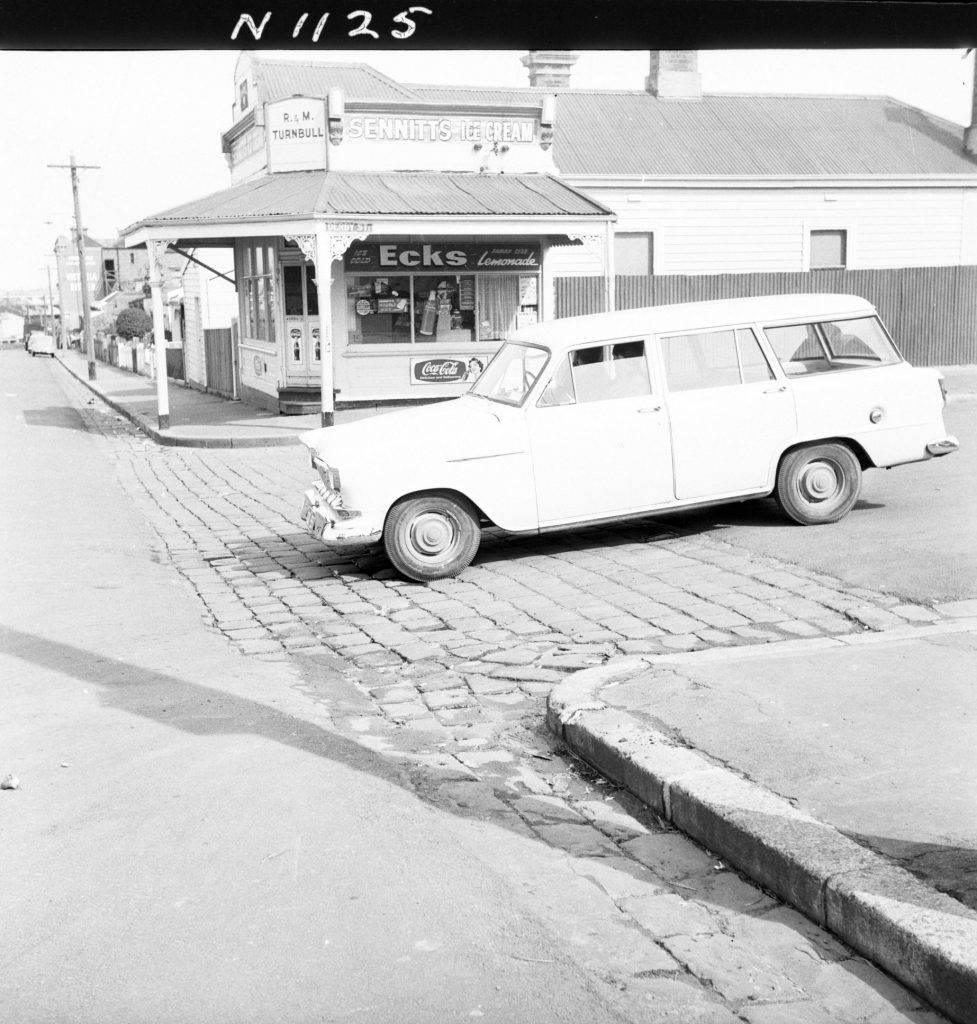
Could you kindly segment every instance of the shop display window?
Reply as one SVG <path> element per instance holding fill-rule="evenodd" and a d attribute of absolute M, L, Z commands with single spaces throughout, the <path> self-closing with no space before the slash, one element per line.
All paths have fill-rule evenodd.
<path fill-rule="evenodd" d="M 275 341 L 275 291 L 273 279 L 273 269 L 275 265 L 275 255 L 271 245 L 266 242 L 243 242 L 240 250 L 239 277 L 240 282 L 242 330 L 245 337 L 271 342 Z"/>
<path fill-rule="evenodd" d="M 347 321 L 349 325 L 351 342 L 369 344 L 391 344 L 410 343 L 412 339 L 411 319 L 412 304 L 410 278 L 406 276 L 364 276 L 346 278 L 347 294 Z"/>
<path fill-rule="evenodd" d="M 519 309 L 519 277 L 511 275 L 500 275 L 496 276 L 482 275 L 478 281 L 479 340 L 505 340 L 516 328 Z"/>
<path fill-rule="evenodd" d="M 504 340 L 518 327 L 535 321 L 538 302 L 536 277 L 504 274 L 459 275 L 437 274 L 374 275 L 346 276 L 347 317 L 350 344 L 452 344 Z"/>

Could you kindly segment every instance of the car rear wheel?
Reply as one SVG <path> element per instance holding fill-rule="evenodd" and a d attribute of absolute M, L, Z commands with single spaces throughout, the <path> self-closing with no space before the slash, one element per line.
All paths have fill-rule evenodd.
<path fill-rule="evenodd" d="M 778 472 L 775 496 L 780 506 L 791 519 L 803 525 L 814 525 L 836 522 L 849 512 L 858 498 L 861 480 L 861 469 L 857 458 L 847 446 L 839 443 L 829 443 L 798 449 L 785 456 Z"/>
<path fill-rule="evenodd" d="M 474 508 L 463 499 L 439 493 L 432 493 L 406 499 L 396 504 L 388 513 L 383 534 L 384 547 L 391 562 L 406 577 L 422 583 L 457 575 L 471 563 L 479 547 L 481 535 L 477 514 Z"/>

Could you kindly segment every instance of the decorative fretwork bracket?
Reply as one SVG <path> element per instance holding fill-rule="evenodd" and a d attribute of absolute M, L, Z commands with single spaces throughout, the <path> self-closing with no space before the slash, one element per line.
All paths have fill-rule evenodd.
<path fill-rule="evenodd" d="M 330 268 L 333 261 L 342 259 L 345 254 L 354 241 L 361 240 L 373 233 L 373 224 L 366 222 L 345 222 L 328 225 L 326 237 L 328 249 L 323 255 L 328 259 Z M 319 255 L 316 235 L 312 234 L 285 236 L 287 240 L 295 242 L 307 260 L 313 263 L 318 275 L 319 267 Z"/>
<path fill-rule="evenodd" d="M 284 236 L 287 241 L 294 242 L 299 248 L 307 260 L 315 264 L 317 252 L 316 236 L 312 234 L 304 234 L 302 235 L 288 235 Z"/>
<path fill-rule="evenodd" d="M 592 252 L 603 254 L 606 243 L 606 236 L 599 234 L 568 234 L 568 238 L 582 243 L 585 249 Z"/>
<path fill-rule="evenodd" d="M 177 241 L 175 238 L 170 240 L 147 240 L 147 247 L 151 279 L 161 283 L 164 277 L 165 267 L 164 257 L 169 246 Z"/>
<path fill-rule="evenodd" d="M 362 240 L 374 233 L 374 225 L 369 222 L 347 221 L 349 222 L 333 222 L 326 226 L 328 234 L 331 260 L 338 260 L 342 258 L 354 241 Z"/>

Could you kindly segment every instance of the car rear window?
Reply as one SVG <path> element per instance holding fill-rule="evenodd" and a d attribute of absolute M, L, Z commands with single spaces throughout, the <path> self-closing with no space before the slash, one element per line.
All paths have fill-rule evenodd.
<path fill-rule="evenodd" d="M 861 317 L 857 318 L 786 325 L 766 325 L 764 332 L 786 375 L 795 376 L 893 364 L 902 360 L 877 317 Z"/>

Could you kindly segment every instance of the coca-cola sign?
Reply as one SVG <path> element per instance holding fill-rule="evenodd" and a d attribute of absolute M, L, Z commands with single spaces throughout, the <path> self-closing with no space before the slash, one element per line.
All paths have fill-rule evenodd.
<path fill-rule="evenodd" d="M 464 357 L 427 357 L 411 360 L 411 384 L 437 384 L 472 383 L 479 377 L 489 357 L 481 355 Z"/>

